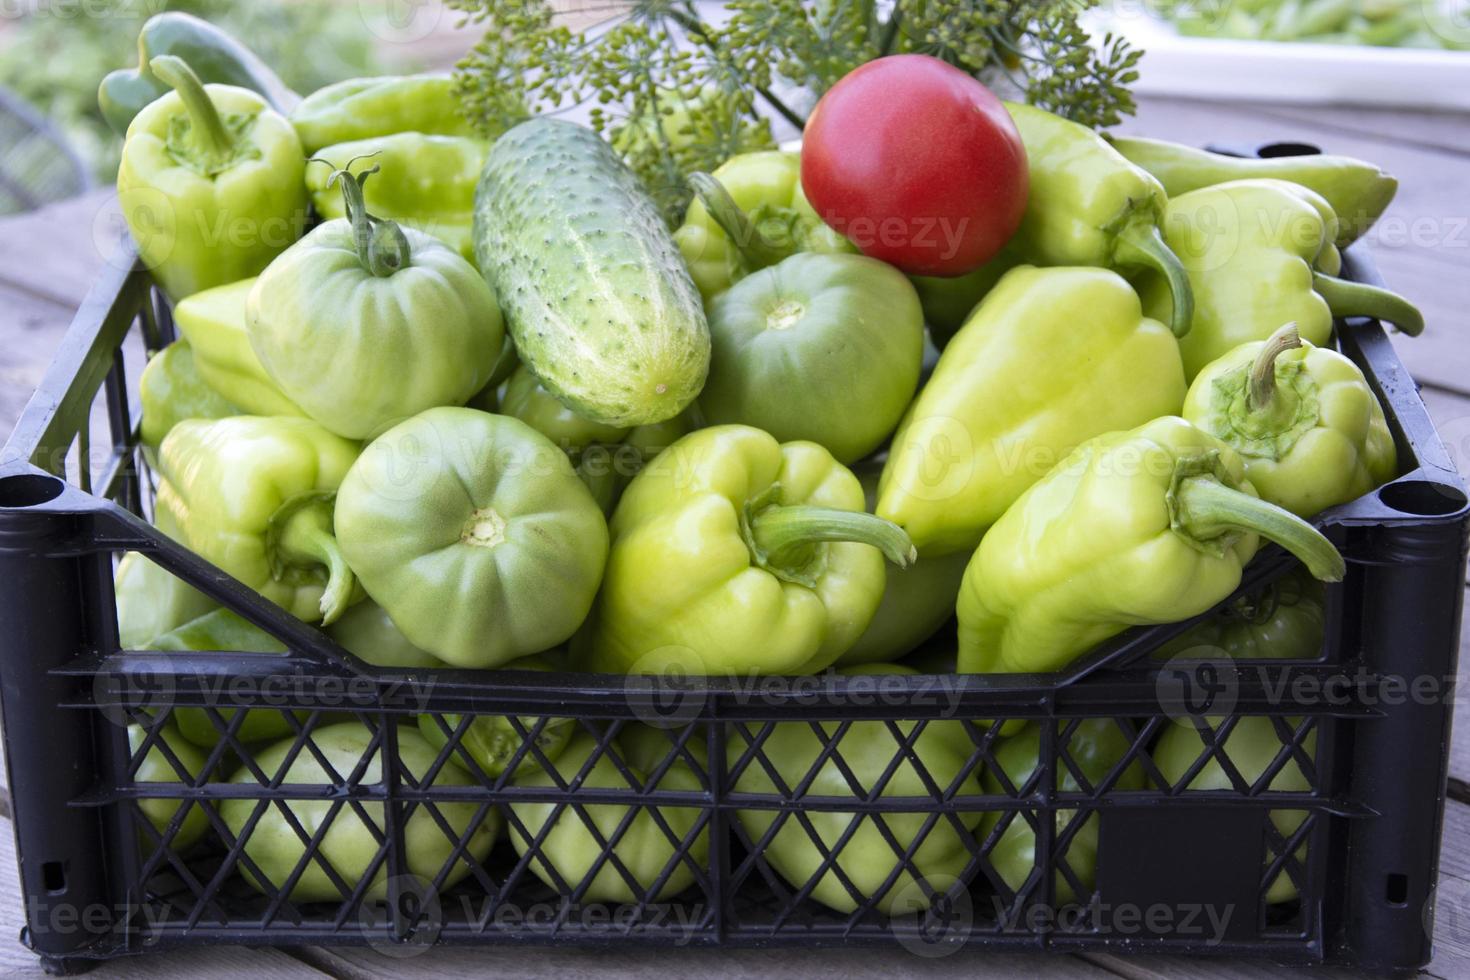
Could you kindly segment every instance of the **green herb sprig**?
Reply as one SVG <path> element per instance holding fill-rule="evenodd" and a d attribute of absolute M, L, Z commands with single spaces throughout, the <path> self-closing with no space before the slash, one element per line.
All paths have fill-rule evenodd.
<path fill-rule="evenodd" d="M 637 0 L 591 7 L 545 0 L 448 0 L 485 34 L 457 68 L 457 83 L 466 115 L 490 133 L 506 128 L 525 116 L 591 103 L 590 120 L 640 175 L 671 224 L 679 222 L 688 203 L 687 174 L 711 170 L 733 154 L 771 147 L 770 115 L 801 127 L 805 112 L 831 86 L 859 64 L 892 53 L 926 53 L 950 62 L 989 83 L 1009 83 L 1031 103 L 1094 127 L 1112 125 L 1135 108 L 1128 87 L 1136 78 L 1139 52 L 1112 36 L 1095 48 L 1077 16 L 1098 0 L 894 0 L 729 0 L 718 18 L 702 15 L 718 5 L 676 0 Z"/>

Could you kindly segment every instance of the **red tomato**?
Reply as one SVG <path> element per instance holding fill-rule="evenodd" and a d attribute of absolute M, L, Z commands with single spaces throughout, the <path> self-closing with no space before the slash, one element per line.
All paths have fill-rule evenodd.
<path fill-rule="evenodd" d="M 851 239 L 864 254 L 883 260 L 910 274 L 954 277 L 971 271 L 993 257 L 1016 231 L 1025 209 L 1029 184 L 1025 150 L 1015 126 L 1000 100 L 985 86 L 961 70 L 928 55 L 905 54 L 882 58 L 862 65 L 843 78 L 821 98 L 804 131 L 801 161 L 802 185 L 812 205 L 828 224 Z"/>

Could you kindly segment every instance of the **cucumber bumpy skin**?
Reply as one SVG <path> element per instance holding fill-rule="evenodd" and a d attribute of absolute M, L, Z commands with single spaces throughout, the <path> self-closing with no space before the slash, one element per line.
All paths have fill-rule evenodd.
<path fill-rule="evenodd" d="M 594 421 L 628 428 L 674 418 L 695 399 L 705 382 L 710 358 L 710 337 L 700 297 L 664 222 L 634 175 L 603 140 L 586 127 L 540 117 L 517 125 L 495 141 L 482 173 L 475 198 L 474 237 L 478 264 L 498 296 L 520 357 L 547 388 L 568 407 Z"/>

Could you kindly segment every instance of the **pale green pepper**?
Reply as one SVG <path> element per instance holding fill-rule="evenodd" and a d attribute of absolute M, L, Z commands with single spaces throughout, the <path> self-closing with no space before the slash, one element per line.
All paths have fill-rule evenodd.
<path fill-rule="evenodd" d="M 896 433 L 880 484 L 877 514 L 903 527 L 925 558 L 973 549 L 985 531 L 1026 490 L 1078 444 L 1104 432 L 1128 428 L 1179 411 L 1186 391 L 1178 344 L 1167 328 L 1143 314 L 1135 291 L 1118 274 L 1098 268 L 1038 268 L 1023 266 L 1011 271 L 990 291 L 948 346 Z"/>
<path fill-rule="evenodd" d="M 163 439 L 176 423 L 191 418 L 215 419 L 240 414 L 240 410 L 206 383 L 196 368 L 192 351 L 187 341 L 181 340 L 169 345 L 150 359 L 139 380 L 139 395 L 142 411 L 140 434 L 142 445 L 155 454 Z"/>
<path fill-rule="evenodd" d="M 122 557 L 115 572 L 114 586 L 121 648 L 127 650 L 145 649 L 158 637 L 212 610 L 217 603 L 140 553 L 131 551 Z"/>
<path fill-rule="evenodd" d="M 1287 324 L 1266 340 L 1241 346 L 1205 367 L 1195 379 L 1185 400 L 1184 417 L 1233 447 L 1244 458 L 1247 475 L 1262 497 L 1305 518 L 1326 508 L 1351 501 L 1397 476 L 1396 449 L 1382 408 L 1364 376 L 1353 362 L 1336 352 L 1301 340 L 1294 324 Z"/>
<path fill-rule="evenodd" d="M 1085 443 L 1028 491 L 988 530 L 967 569 L 958 605 L 961 672 L 1054 672 L 1130 626 L 1177 622 L 1203 613 L 1233 594 L 1263 537 L 1293 552 L 1318 579 L 1340 581 L 1345 569 L 1343 558 L 1323 535 L 1300 518 L 1257 497 L 1234 450 L 1178 417 L 1163 417 L 1134 430 L 1109 433 Z"/>
<path fill-rule="evenodd" d="M 450 761 L 473 775 L 495 779 L 505 772 L 531 736 L 535 746 L 527 746 L 512 773 L 512 778 L 543 770 L 545 764 L 554 763 L 567 746 L 577 729 L 575 719 L 567 716 L 548 716 L 540 729 L 537 717 L 519 717 L 513 720 L 507 716 L 483 714 L 474 716 L 467 724 L 460 714 L 420 714 L 417 719 L 420 734 L 435 748 L 442 750 L 450 738 L 460 731 L 457 748 L 450 756 Z M 547 672 L 556 669 L 547 659 L 534 655 L 507 663 L 502 669 Z"/>
<path fill-rule="evenodd" d="M 1180 341 L 1186 375 L 1191 381 L 1206 365 L 1246 342 L 1263 340 L 1286 322 L 1295 322 L 1302 337 L 1319 347 L 1329 344 L 1334 316 L 1375 316 L 1393 323 L 1406 333 L 1414 336 L 1423 330 L 1423 316 L 1405 300 L 1383 289 L 1335 278 L 1321 269 L 1335 265 L 1336 219 L 1324 198 L 1304 188 L 1278 180 L 1256 179 L 1217 184 L 1170 200 L 1163 220 L 1166 240 L 1185 265 L 1195 300 L 1190 328 Z M 1139 283 L 1145 311 L 1156 318 L 1175 315 L 1168 285 L 1156 276 L 1145 276 Z"/>
<path fill-rule="evenodd" d="M 334 435 L 308 419 L 237 416 L 213 421 L 190 420 L 177 424 L 161 446 L 157 505 L 160 526 L 186 546 L 302 620 L 333 622 L 354 599 L 355 580 L 332 535 L 333 503 L 337 489 L 358 455 L 359 445 Z"/>
<path fill-rule="evenodd" d="M 472 264 L 476 261 L 471 231 L 474 191 L 488 152 L 488 144 L 481 140 L 458 136 L 428 135 L 418 132 L 403 132 L 326 146 L 314 153 L 313 161 L 324 161 L 331 167 L 308 166 L 305 179 L 315 208 L 324 219 L 349 217 L 342 194 L 332 186 L 331 172 L 343 170 L 355 159 L 371 157 L 381 169 L 373 181 L 361 183 L 367 210 L 376 217 L 392 220 L 441 240 Z"/>
<path fill-rule="evenodd" d="M 474 127 L 460 111 L 452 75 L 431 73 L 405 76 L 379 76 L 348 79 L 320 88 L 303 99 L 288 115 L 307 155 L 313 155 L 323 148 L 337 144 L 406 132 L 463 137 L 475 136 Z"/>
<path fill-rule="evenodd" d="M 602 586 L 583 644 L 573 649 L 594 671 L 653 674 L 675 669 L 690 675 L 737 676 L 812 673 L 830 665 L 859 639 L 880 603 L 884 584 L 884 557 L 903 567 L 915 558 L 908 537 L 891 523 L 865 513 L 862 488 L 854 476 L 816 443 L 779 443 L 771 435 L 749 426 L 727 425 L 697 430 L 667 449 L 631 483 L 611 521 L 612 545 Z"/>
<path fill-rule="evenodd" d="M 300 236 L 306 222 L 305 159 L 291 125 L 256 92 L 230 86 L 204 85 L 183 60 L 165 54 L 150 61 L 151 71 L 176 89 L 142 110 L 129 125 L 117 178 L 119 205 L 142 259 L 167 295 L 176 301 L 200 290 L 255 275 Z"/>
<path fill-rule="evenodd" d="M 174 310 L 175 323 L 190 346 L 196 370 L 208 385 L 247 414 L 263 416 L 305 416 L 305 412 L 281 390 L 265 370 L 251 344 L 246 324 L 246 301 L 257 280 L 253 277 L 195 293 L 177 304 Z"/>
<path fill-rule="evenodd" d="M 807 200 L 800 183 L 800 154 L 792 152 L 762 151 L 734 156 L 709 175 L 699 174 L 690 180 L 697 194 L 674 237 L 706 304 L 748 274 L 776 263 L 797 252 L 849 253 L 857 250 L 847 239 L 824 223 Z"/>

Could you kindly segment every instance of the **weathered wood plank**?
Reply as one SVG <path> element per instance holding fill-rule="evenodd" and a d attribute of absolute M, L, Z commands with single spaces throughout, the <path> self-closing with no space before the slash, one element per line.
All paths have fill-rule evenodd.
<path fill-rule="evenodd" d="M 126 980 L 186 980 L 248 976 L 262 980 L 324 980 L 321 972 L 280 951 L 239 947 L 212 947 L 195 950 L 179 950 L 122 959 L 100 966 L 90 976 Z M 0 820 L 0 976 L 25 980 L 46 976 L 36 955 L 18 942 L 24 918 L 17 887 L 18 875 L 12 826 L 8 820 Z"/>
<path fill-rule="evenodd" d="M 5 233 L 0 239 L 0 284 L 12 286 L 35 297 L 49 299 L 73 310 L 79 304 L 106 261 L 113 257 L 115 247 L 122 239 L 124 229 L 113 189 L 107 188 L 3 221 Z"/>
<path fill-rule="evenodd" d="M 433 949 L 414 959 L 392 959 L 369 950 L 317 949 L 305 953 L 313 965 L 346 980 L 465 980 L 490 976 L 511 976 L 528 980 L 579 980 L 610 975 L 662 980 L 694 976 L 717 976 L 734 980 L 760 980 L 775 976 L 798 976 L 811 980 L 854 980 L 914 975 L 921 971 L 924 978 L 970 980 L 980 972 L 997 980 L 1108 980 L 1115 971 L 1068 956 L 982 955 L 962 950 L 941 958 L 923 959 L 903 949 L 633 949 L 535 948 L 504 947 L 489 949 Z"/>

